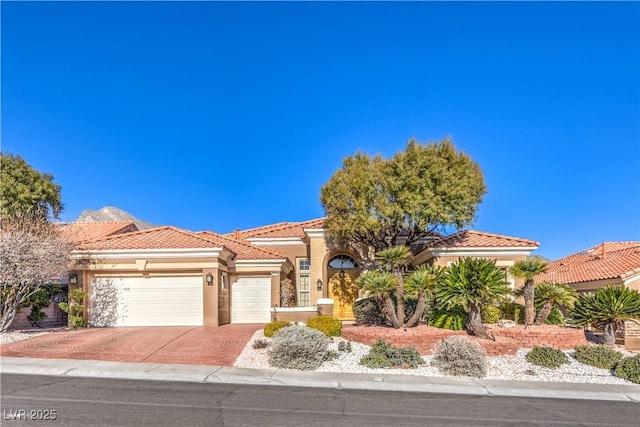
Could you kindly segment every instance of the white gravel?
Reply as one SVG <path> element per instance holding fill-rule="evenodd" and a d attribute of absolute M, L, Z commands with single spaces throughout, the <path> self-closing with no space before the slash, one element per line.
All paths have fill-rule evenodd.
<path fill-rule="evenodd" d="M 541 381 L 579 383 L 610 384 L 635 384 L 626 380 L 613 376 L 608 370 L 596 368 L 579 362 L 573 358 L 573 351 L 566 351 L 570 362 L 555 369 L 544 368 L 528 363 L 525 356 L 530 349 L 520 349 L 516 355 L 494 356 L 488 358 L 487 379 L 527 381 Z M 431 366 L 431 356 L 423 356 L 426 363 L 417 369 L 371 369 L 359 364 L 360 359 L 369 352 L 370 346 L 351 341 L 352 353 L 338 352 L 339 357 L 334 360 L 325 362 L 316 372 L 324 372 L 384 374 L 445 377 L 436 367 Z M 256 369 L 272 369 L 268 362 L 268 349 L 253 349 L 252 344 L 259 339 L 270 341 L 260 328 L 254 335 L 235 362 L 233 366 L 238 367 Z M 345 340 L 341 338 L 334 338 L 328 349 L 337 351 L 338 343 Z M 632 354 L 623 351 L 627 356 Z"/>
<path fill-rule="evenodd" d="M 43 335 L 49 333 L 48 331 L 23 331 L 19 332 L 0 332 L 0 345 L 35 337 L 36 336 Z"/>

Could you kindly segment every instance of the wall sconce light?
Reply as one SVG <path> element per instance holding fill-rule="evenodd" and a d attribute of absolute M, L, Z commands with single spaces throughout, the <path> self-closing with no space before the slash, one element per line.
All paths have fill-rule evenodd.
<path fill-rule="evenodd" d="M 206 274 L 205 279 L 208 286 L 213 286 L 213 276 L 210 272 Z"/>
<path fill-rule="evenodd" d="M 321 279 L 318 279 L 316 283 L 317 285 L 317 290 L 320 291 L 322 290 L 322 284 L 323 284 Z"/>
<path fill-rule="evenodd" d="M 345 269 L 341 269 L 339 272 L 339 277 L 340 279 L 344 279 L 346 274 L 344 270 Z"/>
<path fill-rule="evenodd" d="M 71 285 L 76 285 L 77 283 L 77 276 L 76 274 L 72 274 L 69 276 L 68 283 Z"/>

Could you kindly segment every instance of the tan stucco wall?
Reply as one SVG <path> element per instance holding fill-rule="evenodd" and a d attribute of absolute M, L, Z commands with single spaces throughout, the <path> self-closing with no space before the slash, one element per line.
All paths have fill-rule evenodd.
<path fill-rule="evenodd" d="M 328 280 L 326 276 L 324 267 L 325 257 L 328 251 L 325 239 L 321 237 L 317 237 L 315 238 L 310 238 L 310 247 L 309 251 L 310 255 L 310 269 L 311 291 L 310 300 L 312 305 L 314 305 L 318 299 L 325 297 L 327 294 L 327 288 Z M 317 283 L 318 279 L 322 280 L 323 285 L 320 291 L 317 290 Z"/>
<path fill-rule="evenodd" d="M 203 325 L 207 327 L 215 327 L 219 326 L 218 311 L 218 290 L 220 273 L 218 268 L 214 269 L 204 269 L 202 273 L 203 301 Z M 206 281 L 206 273 L 211 273 L 213 277 L 213 282 L 210 286 Z"/>

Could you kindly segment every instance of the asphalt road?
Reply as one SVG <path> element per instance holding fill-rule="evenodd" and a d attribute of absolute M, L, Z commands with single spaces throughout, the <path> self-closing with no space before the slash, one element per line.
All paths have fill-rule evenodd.
<path fill-rule="evenodd" d="M 2 374 L 0 378 L 1 412 L 0 424 L 4 426 L 209 426 L 354 426 L 517 426 L 640 426 L 640 404 L 627 402 L 526 398 L 375 391 L 229 384 L 212 384 L 30 375 Z"/>

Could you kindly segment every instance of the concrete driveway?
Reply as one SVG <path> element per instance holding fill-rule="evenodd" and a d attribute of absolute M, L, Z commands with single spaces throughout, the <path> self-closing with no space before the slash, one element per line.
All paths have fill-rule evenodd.
<path fill-rule="evenodd" d="M 132 362 L 231 366 L 252 336 L 262 325 L 254 324 L 241 325 L 227 325 L 216 328 L 196 327 L 141 327 L 91 328 L 53 332 L 25 340 L 11 343 L 0 346 L 0 356 L 69 359 Z"/>

